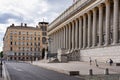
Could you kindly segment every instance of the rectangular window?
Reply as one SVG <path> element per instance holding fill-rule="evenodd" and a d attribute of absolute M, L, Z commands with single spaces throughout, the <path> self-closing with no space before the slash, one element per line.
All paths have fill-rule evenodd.
<path fill-rule="evenodd" d="M 16 41 L 14 44 L 16 45 Z"/>
<path fill-rule="evenodd" d="M 40 46 L 40 42 L 38 42 L 38 46 Z"/>
<path fill-rule="evenodd" d="M 32 52 L 32 47 L 31 50 Z"/>
<path fill-rule="evenodd" d="M 40 48 L 38 48 L 38 51 L 40 51 Z"/>
<path fill-rule="evenodd" d="M 12 42 L 10 42 L 10 45 L 12 45 Z"/>
<path fill-rule="evenodd" d="M 24 48 L 23 46 L 23 50 L 24 52 Z"/>
<path fill-rule="evenodd" d="M 27 34 L 28 36 L 28 31 Z"/>
<path fill-rule="evenodd" d="M 21 32 L 19 32 L 19 35 L 21 35 Z"/>
<path fill-rule="evenodd" d="M 33 39 L 36 40 L 36 37 Z"/>
<path fill-rule="evenodd" d="M 20 56 L 21 54 L 22 53 L 17 54 Z"/>
<path fill-rule="evenodd" d="M 21 47 L 19 47 L 19 50 L 21 50 Z"/>
<path fill-rule="evenodd" d="M 32 47 L 32 43 L 31 41 L 31 45 Z"/>
<path fill-rule="evenodd" d="M 38 37 L 38 40 L 40 40 L 40 37 Z"/>
<path fill-rule="evenodd" d="M 46 32 L 42 32 L 43 37 L 44 36 L 47 36 L 47 33 Z"/>
<path fill-rule="evenodd" d="M 11 46 L 10 49 L 11 52 L 13 50 Z"/>
<path fill-rule="evenodd" d="M 34 51 L 36 51 L 36 48 L 34 48 Z"/>
<path fill-rule="evenodd" d="M 16 53 L 13 54 L 16 56 Z"/>
<path fill-rule="evenodd" d="M 10 36 L 10 40 L 12 40 L 12 36 Z"/>

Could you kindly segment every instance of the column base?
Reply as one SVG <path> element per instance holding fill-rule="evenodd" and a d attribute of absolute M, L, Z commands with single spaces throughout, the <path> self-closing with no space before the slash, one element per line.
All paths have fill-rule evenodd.
<path fill-rule="evenodd" d="M 118 45 L 116 44 L 118 43 L 114 42 L 110 45 Z"/>
<path fill-rule="evenodd" d="M 99 47 L 103 46 L 103 45 L 99 43 L 98 46 Z"/>

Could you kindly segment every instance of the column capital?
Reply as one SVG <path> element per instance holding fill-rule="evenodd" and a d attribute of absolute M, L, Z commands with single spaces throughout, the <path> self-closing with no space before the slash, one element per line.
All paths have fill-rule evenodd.
<path fill-rule="evenodd" d="M 92 14 L 92 11 L 90 11 L 86 14 L 89 16 L 93 15 Z"/>
<path fill-rule="evenodd" d="M 82 18 L 82 16 L 80 16 L 79 19 L 80 21 Z"/>
<path fill-rule="evenodd" d="M 72 23 L 72 25 L 74 25 L 74 21 L 76 20 L 74 20 L 70 23 Z"/>
<path fill-rule="evenodd" d="M 87 15 L 87 13 L 84 13 L 86 14 L 82 15 L 86 17 Z"/>
<path fill-rule="evenodd" d="M 115 2 L 113 3 L 118 3 L 120 1 L 118 0 L 112 0 Z"/>
<path fill-rule="evenodd" d="M 108 4 L 106 5 L 110 4 L 110 0 L 105 0 L 105 4 Z"/>
<path fill-rule="evenodd" d="M 96 13 L 97 9 L 97 7 L 96 7 L 92 9 L 93 13 Z"/>
<path fill-rule="evenodd" d="M 102 4 L 98 5 L 99 10 L 100 9 L 104 7 L 104 4 L 100 3 Z"/>

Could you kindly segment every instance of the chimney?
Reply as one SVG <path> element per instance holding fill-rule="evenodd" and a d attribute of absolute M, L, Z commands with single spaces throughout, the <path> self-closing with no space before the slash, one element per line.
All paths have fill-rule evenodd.
<path fill-rule="evenodd" d="M 21 27 L 23 27 L 23 23 L 21 23 Z"/>
<path fill-rule="evenodd" d="M 24 24 L 26 28 L 27 26 L 26 22 L 25 24 Z"/>
<path fill-rule="evenodd" d="M 36 27 L 37 28 L 38 28 L 37 24 Z"/>
<path fill-rule="evenodd" d="M 14 24 L 12 24 L 11 27 L 14 27 Z"/>

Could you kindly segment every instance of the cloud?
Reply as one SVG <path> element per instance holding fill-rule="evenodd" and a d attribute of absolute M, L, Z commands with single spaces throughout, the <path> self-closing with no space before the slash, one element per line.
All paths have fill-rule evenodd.
<path fill-rule="evenodd" d="M 4 13 L 0 14 L 0 23 L 4 24 L 8 23 L 10 19 L 13 19 L 19 22 L 19 21 L 23 21 L 23 18 L 18 15 L 19 16 L 9 13 Z"/>
<path fill-rule="evenodd" d="M 16 25 L 20 25 L 21 22 L 26 23 L 29 25 L 34 26 L 38 24 L 38 22 L 43 21 L 43 17 L 45 21 L 50 22 L 51 22 L 58 16 L 67 8 L 72 4 L 72 0 L 0 0 L 0 43 L 2 43 L 2 40 L 7 27 L 13 23 Z M 0 44 L 0 52 L 2 49 L 2 45 L 4 44 Z"/>

